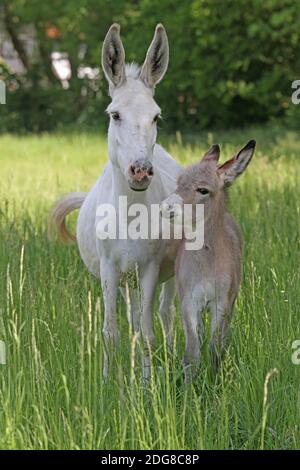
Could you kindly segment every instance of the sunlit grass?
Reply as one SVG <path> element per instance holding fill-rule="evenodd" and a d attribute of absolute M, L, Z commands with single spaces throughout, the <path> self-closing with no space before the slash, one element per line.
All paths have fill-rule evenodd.
<path fill-rule="evenodd" d="M 105 137 L 92 134 L 63 134 L 26 137 L 4 136 L 0 138 L 0 231 L 0 340 L 5 341 L 7 350 L 7 365 L 0 365 L 0 448 L 81 448 L 120 449 L 124 448 L 163 449 L 169 448 L 206 449 L 300 448 L 299 413 L 297 404 L 300 381 L 300 367 L 291 364 L 292 342 L 300 337 L 300 237 L 300 140 L 297 135 L 280 128 L 254 128 L 249 130 L 164 138 L 163 142 L 176 159 L 185 164 L 197 161 L 212 142 L 220 142 L 222 149 L 222 159 L 228 158 L 250 138 L 257 138 L 258 144 L 254 159 L 246 173 L 231 190 L 230 206 L 241 226 L 244 236 L 244 277 L 233 323 L 231 343 L 218 380 L 213 380 L 205 347 L 199 378 L 193 388 L 186 390 L 183 384 L 181 361 L 184 344 L 178 306 L 177 310 L 175 354 L 169 358 L 161 333 L 160 324 L 156 317 L 156 329 L 160 338 L 158 351 L 153 359 L 153 372 L 151 385 L 146 388 L 141 384 L 138 342 L 134 351 L 122 300 L 118 304 L 121 341 L 117 354 L 117 364 L 113 376 L 107 385 L 102 385 L 101 374 L 102 350 L 102 299 L 98 281 L 87 273 L 75 247 L 48 241 L 46 234 L 47 213 L 56 198 L 67 191 L 88 190 L 100 173 L 107 157 Z M 264 407 L 264 384 L 267 373 L 275 367 L 278 371 L 269 380 L 267 402 Z M 130 368 L 134 358 L 137 367 Z"/>

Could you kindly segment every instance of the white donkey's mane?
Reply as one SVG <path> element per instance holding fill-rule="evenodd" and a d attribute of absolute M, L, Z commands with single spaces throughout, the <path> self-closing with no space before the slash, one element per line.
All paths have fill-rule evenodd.
<path fill-rule="evenodd" d="M 125 67 L 125 70 L 126 78 L 138 79 L 140 74 L 141 68 L 139 65 L 133 62 L 131 63 L 127 63 Z"/>

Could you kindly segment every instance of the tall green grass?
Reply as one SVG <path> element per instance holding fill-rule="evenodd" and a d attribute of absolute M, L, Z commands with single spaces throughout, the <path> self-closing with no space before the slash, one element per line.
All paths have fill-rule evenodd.
<path fill-rule="evenodd" d="M 177 305 L 175 354 L 168 354 L 156 312 L 155 327 L 160 340 L 152 362 L 152 382 L 146 387 L 141 383 L 139 342 L 130 336 L 124 305 L 120 299 L 118 304 L 120 340 L 114 373 L 106 385 L 102 385 L 101 374 L 103 345 L 101 336 L 103 306 L 99 282 L 87 273 L 75 246 L 65 246 L 47 239 L 46 230 L 48 210 L 57 197 L 70 190 L 87 190 L 97 178 L 106 159 L 106 138 L 90 134 L 25 137 L 1 136 L 0 141 L 0 312 L 0 339 L 6 343 L 7 365 L 0 365 L 0 448 L 19 449 L 153 449 L 294 449 L 300 447 L 298 396 L 300 385 L 300 366 L 291 364 L 292 342 L 300 337 L 300 273 L 299 269 L 300 163 L 300 137 L 281 128 L 254 128 L 250 130 L 163 139 L 167 149 L 183 164 L 195 162 L 213 141 L 222 143 L 222 159 L 228 158 L 250 138 L 257 137 L 257 150 L 249 168 L 232 189 L 230 207 L 240 224 L 244 235 L 244 277 L 232 325 L 232 339 L 218 379 L 213 378 L 209 365 L 206 342 L 199 376 L 193 387 L 184 388 L 181 365 L 184 342 L 180 320 L 180 309 Z"/>

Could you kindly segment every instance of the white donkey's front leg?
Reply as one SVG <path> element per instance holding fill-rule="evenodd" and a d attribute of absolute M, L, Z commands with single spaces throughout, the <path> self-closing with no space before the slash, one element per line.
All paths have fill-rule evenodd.
<path fill-rule="evenodd" d="M 100 260 L 100 269 L 101 283 L 104 301 L 104 315 L 103 334 L 105 346 L 103 370 L 103 380 L 106 381 L 108 374 L 109 364 L 112 360 L 118 337 L 116 314 L 116 305 L 118 288 L 119 278 L 118 272 L 104 255 Z"/>
<path fill-rule="evenodd" d="M 173 345 L 173 325 L 176 311 L 174 304 L 174 300 L 176 293 L 176 288 L 175 277 L 167 281 L 163 284 L 162 289 L 160 295 L 160 315 L 164 329 L 164 334 L 165 332 L 168 347 L 171 349 Z"/>
<path fill-rule="evenodd" d="M 156 286 L 158 281 L 159 273 L 159 267 L 157 263 L 152 262 L 140 270 L 141 299 L 142 301 L 141 326 L 144 343 L 143 373 L 143 378 L 146 382 L 150 377 L 150 351 L 155 347 L 155 340 L 153 326 L 153 306 Z"/>

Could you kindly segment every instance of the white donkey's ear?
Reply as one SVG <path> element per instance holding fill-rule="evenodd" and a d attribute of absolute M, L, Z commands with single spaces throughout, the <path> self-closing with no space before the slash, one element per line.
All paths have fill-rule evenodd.
<path fill-rule="evenodd" d="M 255 140 L 250 140 L 238 153 L 237 155 L 220 166 L 219 166 L 218 170 L 219 174 L 223 175 L 224 183 L 225 186 L 229 186 L 238 176 L 244 172 L 251 160 L 255 150 L 256 142 Z"/>
<path fill-rule="evenodd" d="M 106 77 L 110 84 L 116 87 L 120 86 L 126 79 L 125 72 L 125 53 L 123 45 L 120 36 L 120 25 L 115 23 L 110 28 L 104 40 L 102 51 L 102 67 Z"/>
<path fill-rule="evenodd" d="M 155 33 L 151 44 L 148 50 L 145 61 L 141 69 L 140 78 L 148 87 L 152 88 L 161 81 L 167 69 L 169 60 L 169 47 L 167 35 L 164 27 L 162 24 L 158 24 L 156 27 Z"/>

